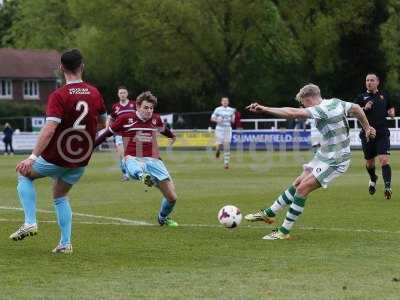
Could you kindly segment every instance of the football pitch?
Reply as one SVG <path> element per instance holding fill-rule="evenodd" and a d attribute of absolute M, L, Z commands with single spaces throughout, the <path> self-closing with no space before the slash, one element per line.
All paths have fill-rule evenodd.
<path fill-rule="evenodd" d="M 398 152 L 392 153 L 393 198 L 389 201 L 384 199 L 380 168 L 376 168 L 379 177 L 377 194 L 370 196 L 367 189 L 368 180 L 360 151 L 354 151 L 350 169 L 327 189 L 314 192 L 307 201 L 305 210 L 292 231 L 293 241 L 265 241 L 260 238 L 270 232 L 273 227 L 262 223 L 250 224 L 243 220 L 238 228 L 231 230 L 220 227 L 217 218 L 217 212 L 225 204 L 237 205 L 244 215 L 269 205 L 301 171 L 301 165 L 312 157 L 311 152 L 274 152 L 232 153 L 231 170 L 224 170 L 221 161 L 216 161 L 208 151 L 164 153 L 163 158 L 176 184 L 179 199 L 172 217 L 181 224 L 179 228 L 166 228 L 156 225 L 156 216 L 160 203 L 160 192 L 154 188 L 147 189 L 138 182 L 121 182 L 115 153 L 96 153 L 80 182 L 71 190 L 70 197 L 73 213 L 73 239 L 74 253 L 70 255 L 51 255 L 51 250 L 57 245 L 59 234 L 51 198 L 51 179 L 38 180 L 36 184 L 39 227 L 38 235 L 19 242 L 9 241 L 8 236 L 20 226 L 23 219 L 16 193 L 15 164 L 26 156 L 0 157 L 0 299 L 375 299 L 400 299 L 400 194 L 399 177 L 400 161 Z M 281 213 L 277 224 L 284 218 Z"/>

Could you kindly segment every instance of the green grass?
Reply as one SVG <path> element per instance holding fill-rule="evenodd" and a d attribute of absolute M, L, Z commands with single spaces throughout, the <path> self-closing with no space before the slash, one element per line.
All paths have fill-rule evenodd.
<path fill-rule="evenodd" d="M 351 168 L 326 190 L 315 191 L 307 201 L 305 211 L 292 231 L 295 240 L 269 242 L 260 239 L 272 228 L 266 225 L 242 223 L 239 228 L 232 230 L 216 227 L 182 226 L 175 229 L 152 226 L 131 226 L 119 224 L 87 224 L 87 222 L 119 223 L 111 220 L 86 217 L 74 217 L 73 234 L 74 255 L 68 256 L 55 256 L 50 254 L 51 249 L 56 246 L 59 234 L 57 224 L 41 222 L 38 236 L 19 242 L 9 241 L 8 236 L 22 223 L 22 212 L 0 209 L 0 299 L 250 299 L 400 299 L 400 208 L 398 179 L 400 163 L 397 152 L 393 152 L 392 159 L 394 197 L 390 202 L 383 199 L 382 179 L 379 184 L 376 196 L 369 196 L 366 185 L 368 180 L 363 164 L 361 152 L 355 152 Z M 239 206 L 244 214 L 266 206 L 300 173 L 302 164 L 312 156 L 309 152 L 295 152 L 279 153 L 261 152 L 241 155 L 233 154 L 232 168 L 227 171 L 206 152 L 176 152 L 170 155 L 164 154 L 164 160 L 176 183 L 179 199 L 173 217 L 182 224 L 218 224 L 216 216 L 218 209 L 227 203 Z M 109 153 L 94 155 L 85 175 L 70 193 L 71 204 L 74 212 L 149 222 L 154 224 L 160 201 L 160 193 L 153 188 L 146 192 L 143 185 L 135 182 L 121 183 L 114 155 Z M 0 158 L 0 206 L 17 207 L 15 164 L 22 156 Z M 52 211 L 51 180 L 45 179 L 37 181 L 38 208 Z M 39 221 L 55 221 L 54 213 L 38 213 Z"/>

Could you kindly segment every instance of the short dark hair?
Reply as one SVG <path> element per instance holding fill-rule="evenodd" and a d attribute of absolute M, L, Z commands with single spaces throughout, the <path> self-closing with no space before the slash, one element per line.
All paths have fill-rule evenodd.
<path fill-rule="evenodd" d="M 64 52 L 61 57 L 61 63 L 65 70 L 75 73 L 77 72 L 78 68 L 82 65 L 83 61 L 83 57 L 79 49 L 72 49 Z"/>
<path fill-rule="evenodd" d="M 368 72 L 366 76 L 367 78 L 368 75 L 372 75 L 377 76 L 375 77 L 379 80 L 377 81 L 380 81 L 380 79 L 378 75 L 376 74 L 378 73 L 372 72 Z"/>
<path fill-rule="evenodd" d="M 145 91 L 138 96 L 136 100 L 136 103 L 140 106 L 143 101 L 146 101 L 153 104 L 154 108 L 157 104 L 157 98 L 150 92 L 152 91 Z"/>
<path fill-rule="evenodd" d="M 128 91 L 128 88 L 126 86 L 122 85 L 121 85 L 119 86 L 118 86 L 117 90 L 120 91 L 118 90 L 124 89 Z"/>

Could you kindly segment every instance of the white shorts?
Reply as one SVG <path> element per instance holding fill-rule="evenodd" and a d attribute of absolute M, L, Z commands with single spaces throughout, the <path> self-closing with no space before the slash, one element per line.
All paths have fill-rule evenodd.
<path fill-rule="evenodd" d="M 215 130 L 216 143 L 219 144 L 230 144 L 232 137 L 232 128 L 230 127 L 217 127 Z"/>
<path fill-rule="evenodd" d="M 350 165 L 350 159 L 346 161 L 336 165 L 330 165 L 324 162 L 323 162 L 316 158 L 308 163 L 303 165 L 303 169 L 306 171 L 311 171 L 314 176 L 323 188 L 327 188 L 328 184 L 333 180 L 346 172 Z"/>

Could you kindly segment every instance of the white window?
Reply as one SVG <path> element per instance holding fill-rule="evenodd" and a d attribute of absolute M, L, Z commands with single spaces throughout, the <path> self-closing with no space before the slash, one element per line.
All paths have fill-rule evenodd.
<path fill-rule="evenodd" d="M 12 99 L 12 84 L 11 80 L 8 80 L 0 79 L 0 99 Z"/>
<path fill-rule="evenodd" d="M 37 80 L 25 80 L 24 83 L 24 99 L 33 100 L 39 99 L 39 84 Z"/>

